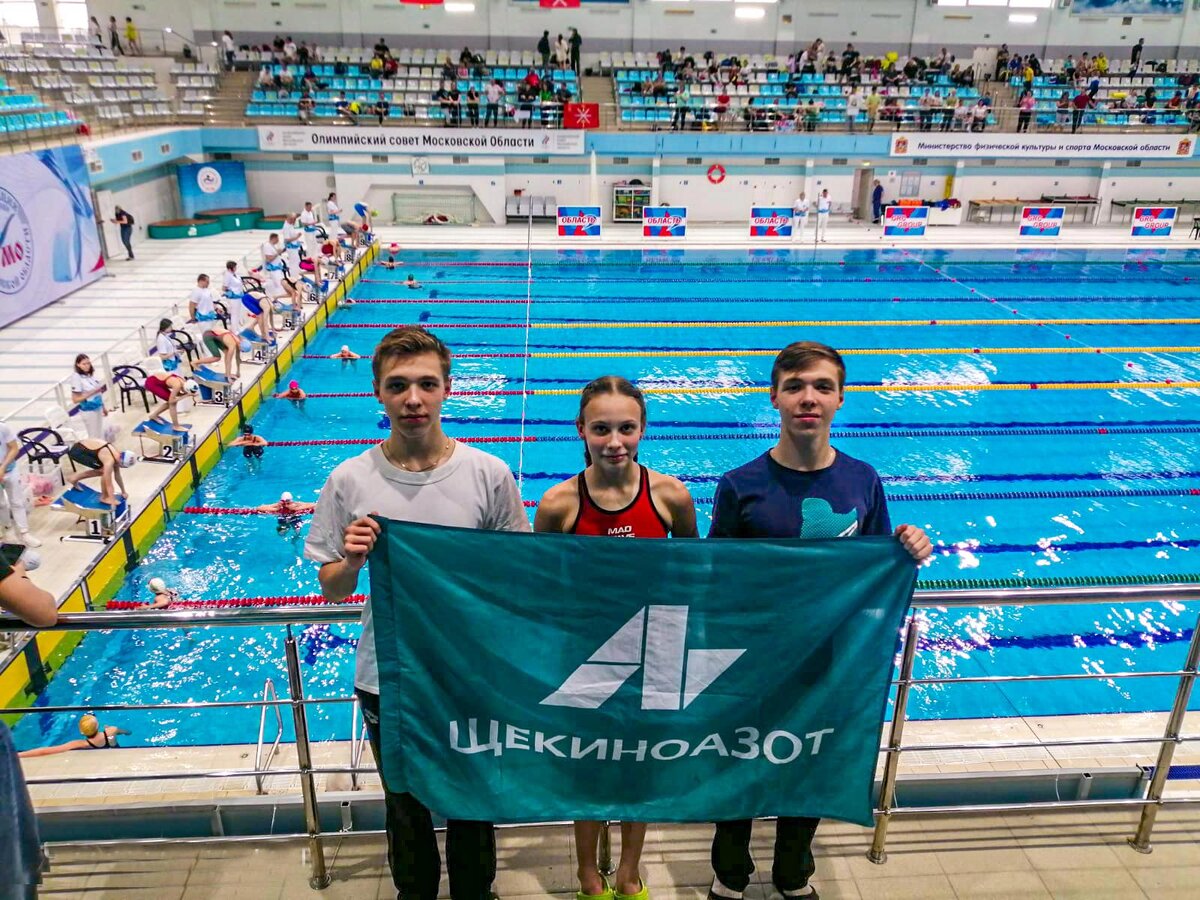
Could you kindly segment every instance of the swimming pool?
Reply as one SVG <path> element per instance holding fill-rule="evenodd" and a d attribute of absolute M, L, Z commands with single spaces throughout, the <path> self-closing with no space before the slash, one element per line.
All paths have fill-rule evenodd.
<path fill-rule="evenodd" d="M 875 465 L 885 480 L 893 521 L 921 524 L 938 547 L 921 583 L 996 584 L 1176 577 L 1200 573 L 1195 554 L 1200 544 L 1200 391 L 1177 384 L 1200 380 L 1200 251 L 1082 251 L 1039 248 L 1031 251 L 600 251 L 405 251 L 403 270 L 372 269 L 292 374 L 311 395 L 302 406 L 269 400 L 255 418 L 256 430 L 274 443 L 259 466 L 228 453 L 190 501 L 195 507 L 241 508 L 275 500 L 283 489 L 310 501 L 333 466 L 384 435 L 370 387 L 370 359 L 347 363 L 326 358 L 344 343 L 365 356 L 391 325 L 424 321 L 455 350 L 454 393 L 444 406 L 448 433 L 496 453 L 516 471 L 527 503 L 583 465 L 573 424 L 582 384 L 603 373 L 626 375 L 647 389 L 649 425 L 642 461 L 685 480 L 694 494 L 704 534 L 718 476 L 771 446 L 777 419 L 766 394 L 772 356 L 785 343 L 807 337 L 843 348 L 848 368 L 847 400 L 834 425 L 834 445 Z M 1167 602 L 1127 608 L 1091 606 L 932 611 L 919 676 L 1171 670 L 1181 665 L 1195 615 Z M 122 632 L 88 636 L 39 699 L 47 705 L 254 699 L 268 676 L 285 693 L 281 628 L 238 628 L 221 631 Z M 205 513 L 178 516 L 121 590 L 120 599 L 145 599 L 148 578 L 161 574 L 192 599 L 316 593 L 316 567 L 302 559 L 302 541 L 278 537 L 271 517 Z M 908 711 L 916 718 L 982 717 L 1164 709 L 1176 684 L 1160 678 L 930 687 L 913 692 Z M 110 719 L 136 732 L 126 744 L 198 744 L 254 741 L 257 710 L 112 713 Z M 300 643 L 309 697 L 349 692 L 357 625 L 304 628 Z M 75 724 L 70 716 L 29 715 L 14 730 L 22 748 L 72 738 Z M 313 739 L 349 737 L 349 707 L 328 705 L 309 708 Z M 409 291 L 399 283 L 411 271 L 425 287 Z"/>

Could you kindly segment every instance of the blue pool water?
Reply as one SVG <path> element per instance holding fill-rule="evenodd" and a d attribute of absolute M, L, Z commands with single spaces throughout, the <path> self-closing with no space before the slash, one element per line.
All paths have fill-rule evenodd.
<path fill-rule="evenodd" d="M 454 394 L 444 406 L 448 432 L 461 439 L 527 438 L 481 444 L 514 468 L 528 502 L 583 465 L 573 426 L 579 387 L 599 374 L 618 373 L 665 392 L 648 395 L 649 428 L 641 459 L 684 480 L 694 493 L 704 533 L 718 475 L 769 448 L 778 421 L 765 393 L 773 352 L 793 339 L 817 339 L 847 350 L 849 392 L 835 425 L 835 446 L 872 463 L 885 478 L 893 520 L 925 527 L 938 548 L 922 582 L 1197 574 L 1200 542 L 1200 390 L 1173 388 L 1121 389 L 1114 384 L 1200 381 L 1200 325 L 1179 321 L 1199 317 L 1200 253 L 1193 251 L 886 251 L 840 254 L 785 251 L 565 251 L 525 252 L 406 252 L 403 271 L 373 269 L 291 375 L 312 393 L 369 393 L 370 363 L 321 359 L 345 344 L 366 356 L 390 325 L 423 320 L 455 350 Z M 1166 601 L 1137 607 L 1090 606 L 933 611 L 917 674 L 932 676 L 1170 670 L 1181 665 L 1196 614 Z M 281 628 L 125 632 L 88 636 L 40 698 L 47 705 L 255 699 L 268 676 L 285 695 Z M 278 538 L 270 517 L 185 514 L 175 520 L 122 589 L 120 599 L 145 599 L 148 578 L 161 574 L 191 599 L 316 593 L 316 567 L 302 559 L 302 540 Z M 981 717 L 1161 709 L 1169 705 L 1176 684 L 1165 679 L 1095 680 L 1026 685 L 953 685 L 917 690 L 909 708 L 915 718 Z M 228 453 L 190 502 L 195 506 L 246 507 L 274 500 L 283 489 L 313 500 L 330 469 L 364 445 L 272 446 L 260 467 Z M 378 403 L 363 396 L 267 402 L 255 419 L 257 430 L 271 440 L 381 439 Z M 255 710 L 116 712 L 104 718 L 133 729 L 132 745 L 253 742 L 259 717 Z M 307 694 L 325 698 L 350 691 L 357 625 L 300 629 Z M 22 748 L 72 738 L 71 716 L 30 715 L 15 728 Z M 310 710 L 315 739 L 344 738 L 350 734 L 350 707 L 328 703 Z M 959 388 L 925 391 L 875 390 L 892 384 L 950 384 Z M 414 292 L 398 284 L 409 271 L 425 284 Z M 1029 389 L 1029 384 L 1070 384 L 1076 389 Z M 1013 390 L 968 390 L 977 385 L 1014 385 Z"/>

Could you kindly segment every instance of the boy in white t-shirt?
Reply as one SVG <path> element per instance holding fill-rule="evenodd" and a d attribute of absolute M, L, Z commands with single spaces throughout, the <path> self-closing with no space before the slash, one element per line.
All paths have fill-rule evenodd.
<path fill-rule="evenodd" d="M 511 471 L 496 457 L 447 437 L 441 426 L 441 407 L 450 390 L 450 351 L 440 340 L 419 326 L 403 326 L 385 335 L 372 358 L 373 388 L 391 423 L 387 440 L 337 466 L 321 491 L 305 546 L 305 556 L 321 565 L 319 578 L 325 599 L 339 603 L 356 591 L 362 571 L 380 533 L 372 513 L 389 519 L 478 529 L 528 532 L 532 530 Z M 388 791 L 385 784 L 386 827 L 393 882 L 400 895 L 411 900 L 436 900 L 441 873 L 440 856 L 429 811 L 413 795 Z M 448 821 L 447 862 L 451 897 L 489 898 L 497 864 L 493 823 L 452 820 Z M 379 761 L 379 683 L 370 598 L 363 610 L 363 633 L 358 645 L 355 684 L 374 753 Z"/>

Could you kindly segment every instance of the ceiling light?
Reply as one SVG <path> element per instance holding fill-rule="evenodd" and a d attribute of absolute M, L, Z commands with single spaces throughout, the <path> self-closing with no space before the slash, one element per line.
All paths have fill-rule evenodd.
<path fill-rule="evenodd" d="M 1035 14 L 1026 14 L 1014 13 L 1009 15 L 1008 21 L 1013 24 L 1032 24 L 1037 22 L 1038 18 Z"/>
<path fill-rule="evenodd" d="M 444 2 L 443 7 L 447 13 L 471 13 L 475 11 L 476 7 L 473 2 Z"/>
<path fill-rule="evenodd" d="M 1009 5 L 1009 0 L 968 0 L 968 6 L 989 7 L 1005 7 Z"/>
<path fill-rule="evenodd" d="M 1010 0 L 1009 4 L 1010 8 L 1045 9 L 1053 8 L 1054 0 Z"/>
<path fill-rule="evenodd" d="M 762 7 L 738 6 L 735 10 L 735 17 L 739 19 L 750 20 L 762 20 L 765 16 L 765 11 Z"/>

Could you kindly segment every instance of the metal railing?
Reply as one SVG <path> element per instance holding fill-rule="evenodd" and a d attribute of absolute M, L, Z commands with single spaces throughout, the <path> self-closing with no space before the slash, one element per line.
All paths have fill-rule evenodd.
<path fill-rule="evenodd" d="M 266 792 L 264 788 L 265 771 L 269 769 L 279 747 L 284 731 L 282 713 L 279 708 L 278 699 L 272 679 L 267 678 L 264 685 L 254 765 L 255 772 L 256 793 L 263 796 Z M 264 760 L 263 754 L 267 712 L 272 709 L 275 711 L 277 732 L 271 747 Z"/>
<path fill-rule="evenodd" d="M 888 825 L 895 814 L 944 814 L 1107 807 L 1141 808 L 1141 820 L 1129 843 L 1140 852 L 1149 852 L 1156 816 L 1164 805 L 1200 802 L 1200 797 L 1166 797 L 1165 787 L 1175 749 L 1182 743 L 1200 741 L 1200 734 L 1184 734 L 1183 723 L 1200 661 L 1200 619 L 1194 629 L 1182 669 L 1118 673 L 1065 673 L 928 678 L 912 677 L 925 619 L 921 609 L 1104 603 L 1131 604 L 1170 601 L 1174 604 L 1200 601 L 1200 584 L 1169 584 L 1119 587 L 1006 590 L 918 591 L 904 630 L 904 642 L 894 685 L 897 691 L 891 726 L 881 750 L 884 766 L 875 830 L 868 856 L 873 862 L 884 863 Z M 1069 738 L 1040 741 L 990 741 L 905 744 L 903 739 L 911 690 L 928 685 L 1000 683 L 1125 678 L 1175 678 L 1179 685 L 1162 735 Z M 286 704 L 292 708 L 297 747 L 297 767 L 272 769 L 256 754 L 253 770 L 197 771 L 29 778 L 30 785 L 142 781 L 280 775 L 299 775 L 310 854 L 310 884 L 316 889 L 329 883 L 319 822 L 315 776 L 349 773 L 356 788 L 362 768 L 364 736 L 352 733 L 350 766 L 314 766 L 305 710 L 312 704 L 354 702 L 352 696 L 306 698 L 296 640 L 290 625 L 297 623 L 323 624 L 353 622 L 362 614 L 359 605 L 343 604 L 314 607 L 131 611 L 62 615 L 54 631 L 86 631 L 228 626 L 286 626 L 285 655 L 289 697 L 281 700 L 274 696 L 238 701 L 6 708 L 0 712 L 46 714 L 106 710 L 220 708 L 254 706 L 279 709 Z M 902 754 L 949 750 L 1002 750 L 1083 746 L 1117 746 L 1155 743 L 1160 748 L 1143 797 L 925 806 L 897 804 L 896 790 Z M 0 617 L 0 631 L 34 631 L 16 619 Z M 357 706 L 351 714 L 352 729 L 358 729 Z"/>

